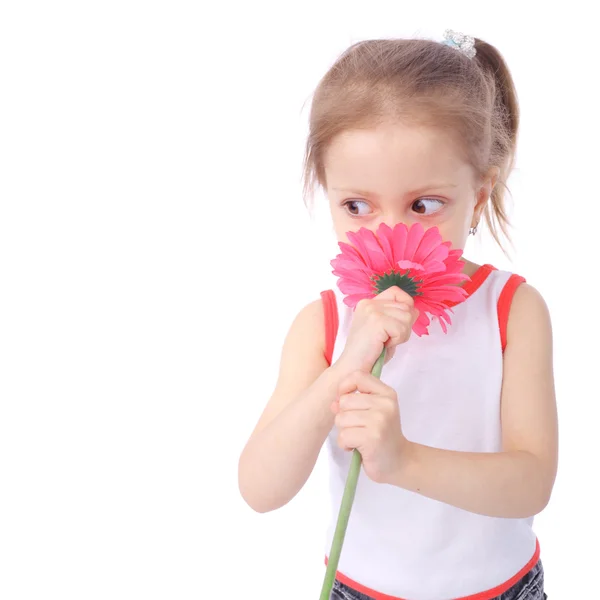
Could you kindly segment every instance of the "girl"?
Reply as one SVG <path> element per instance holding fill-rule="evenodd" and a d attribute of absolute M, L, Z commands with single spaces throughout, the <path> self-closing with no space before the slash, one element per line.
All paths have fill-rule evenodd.
<path fill-rule="evenodd" d="M 363 465 L 332 596 L 337 600 L 398 599 L 423 600 L 471 599 L 534 600 L 545 598 L 539 545 L 532 529 L 533 517 L 548 504 L 557 469 L 557 419 L 553 378 L 551 325 L 546 305 L 539 293 L 518 275 L 465 261 L 467 300 L 455 307 L 448 334 L 434 321 L 427 337 L 410 336 L 416 315 L 411 297 L 394 287 L 350 310 L 337 289 L 328 291 L 298 314 L 284 342 L 278 383 L 239 460 L 239 486 L 245 501 L 258 512 L 272 511 L 291 501 L 306 481 L 325 442 L 330 463 L 333 518 L 325 546 L 329 550 L 353 448 L 360 450 Z M 512 78 L 499 52 L 488 43 L 448 32 L 444 43 L 425 40 L 375 40 L 350 46 L 322 79 L 313 98 L 305 167 L 306 191 L 318 184 L 326 191 L 338 240 L 346 241 L 346 232 L 364 227 L 376 230 L 380 223 L 437 226 L 443 238 L 461 249 L 484 217 L 498 243 L 508 224 L 502 195 L 515 153 L 519 113 Z M 383 347 L 388 349 L 381 381 L 369 374 Z"/>

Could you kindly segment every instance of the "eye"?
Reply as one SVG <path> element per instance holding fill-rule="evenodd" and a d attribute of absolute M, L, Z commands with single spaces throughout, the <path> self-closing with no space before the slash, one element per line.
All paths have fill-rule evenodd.
<path fill-rule="evenodd" d="M 370 213 L 370 208 L 367 202 L 360 200 L 350 200 L 342 204 L 350 214 L 354 216 L 360 216 Z"/>
<path fill-rule="evenodd" d="M 412 205 L 412 210 L 418 214 L 427 215 L 433 214 L 442 208 L 444 204 L 442 201 L 434 198 L 424 198 L 415 201 Z"/>

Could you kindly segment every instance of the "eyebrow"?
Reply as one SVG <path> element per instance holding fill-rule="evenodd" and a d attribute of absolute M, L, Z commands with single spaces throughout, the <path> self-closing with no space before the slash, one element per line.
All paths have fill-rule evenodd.
<path fill-rule="evenodd" d="M 433 183 L 408 192 L 406 195 L 418 195 L 428 190 L 432 190 L 453 188 L 458 187 L 458 184 L 446 183 Z M 366 191 L 355 188 L 330 188 L 334 191 L 338 191 L 363 196 L 371 196 L 378 197 L 378 194 L 371 192 Z"/>

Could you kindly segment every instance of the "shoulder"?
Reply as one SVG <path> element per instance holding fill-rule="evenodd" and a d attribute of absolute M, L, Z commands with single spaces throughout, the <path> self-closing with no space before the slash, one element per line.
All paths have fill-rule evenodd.
<path fill-rule="evenodd" d="M 283 349 L 285 356 L 292 353 L 299 358 L 304 359 L 311 354 L 323 357 L 325 349 L 325 312 L 323 299 L 320 298 L 305 305 L 296 315 L 290 327 L 285 341 Z"/>
<path fill-rule="evenodd" d="M 300 310 L 294 318 L 286 336 L 281 353 L 279 372 L 275 388 L 251 436 L 253 436 L 265 426 L 305 389 L 313 383 L 328 366 L 324 353 L 325 338 L 323 321 L 324 317 L 323 303 L 320 299 L 309 303 Z"/>
<path fill-rule="evenodd" d="M 550 342 L 552 329 L 550 313 L 546 302 L 541 293 L 534 287 L 527 283 L 520 283 L 514 291 L 508 320 L 507 341 L 508 345 L 524 336 L 533 337 L 545 342 Z"/>
<path fill-rule="evenodd" d="M 516 310 L 524 311 L 542 312 L 548 314 L 548 308 L 545 300 L 540 292 L 535 287 L 528 283 L 523 282 L 515 291 L 513 303 Z"/>
<path fill-rule="evenodd" d="M 307 327 L 316 331 L 322 331 L 324 319 L 324 301 L 320 298 L 310 302 L 301 309 L 297 314 L 292 324 L 292 328 L 301 329 Z"/>
<path fill-rule="evenodd" d="M 325 354 L 324 302 L 320 299 L 311 302 L 305 306 L 298 312 L 289 329 L 282 349 L 278 381 L 274 395 L 288 398 L 293 397 L 302 390 L 309 386 L 321 373 L 329 367 Z"/>

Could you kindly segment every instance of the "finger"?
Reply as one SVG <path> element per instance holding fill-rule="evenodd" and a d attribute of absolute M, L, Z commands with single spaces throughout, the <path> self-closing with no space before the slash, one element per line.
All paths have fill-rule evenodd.
<path fill-rule="evenodd" d="M 368 410 L 373 407 L 374 403 L 373 394 L 363 393 L 355 393 L 342 394 L 338 400 L 339 408 L 339 412 L 357 410 Z"/>
<path fill-rule="evenodd" d="M 398 302 L 406 304 L 410 306 L 414 306 L 414 301 L 412 297 L 406 292 L 401 289 L 397 286 L 392 286 L 376 296 L 377 299 L 386 300 L 391 300 L 394 302 Z"/>
<path fill-rule="evenodd" d="M 399 319 L 405 319 L 411 316 L 414 308 L 407 304 L 403 303 L 385 303 L 381 308 L 383 314 L 389 315 Z"/>
<path fill-rule="evenodd" d="M 394 309 L 398 309 L 404 312 L 410 312 L 412 309 L 410 304 L 402 302 L 385 301 L 381 304 L 383 304 L 383 309 L 385 310 L 389 308 Z"/>
<path fill-rule="evenodd" d="M 420 314 L 418 310 L 405 305 L 385 305 L 382 312 L 386 316 L 396 320 L 402 325 L 401 331 L 405 333 L 407 328 L 408 329 L 412 328 L 417 317 Z"/>
<path fill-rule="evenodd" d="M 352 411 L 345 411 L 337 414 L 335 420 L 335 424 L 340 430 L 343 429 L 357 427 L 366 427 L 371 420 L 369 417 L 369 411 L 363 410 L 354 410 Z"/>
<path fill-rule="evenodd" d="M 413 319 L 411 313 L 403 313 L 403 317 L 384 315 L 381 323 L 382 323 L 384 330 L 388 337 L 384 344 L 387 347 L 396 346 L 406 341 L 410 337 L 413 324 Z"/>
<path fill-rule="evenodd" d="M 344 450 L 348 451 L 359 447 L 365 443 L 367 434 L 367 429 L 364 427 L 349 427 L 341 430 L 338 435 L 338 446 Z"/>
<path fill-rule="evenodd" d="M 368 315 L 369 322 L 368 326 L 373 327 L 373 332 L 377 334 L 378 341 L 387 347 L 397 345 L 406 341 L 410 337 L 413 319 L 411 312 L 398 310 L 392 315 L 377 310 L 373 310 L 369 307 L 370 312 Z M 393 309 L 385 309 L 390 312 Z"/>
<path fill-rule="evenodd" d="M 385 302 L 381 307 L 381 312 L 400 319 L 405 319 L 415 314 L 419 314 L 419 310 L 413 306 L 405 303 L 393 302 Z"/>
<path fill-rule="evenodd" d="M 369 373 L 365 373 L 361 371 L 357 371 L 352 373 L 341 382 L 338 391 L 339 397 L 357 391 L 364 394 L 372 394 L 386 396 L 395 395 L 395 391 L 384 383 L 378 378 Z"/>

